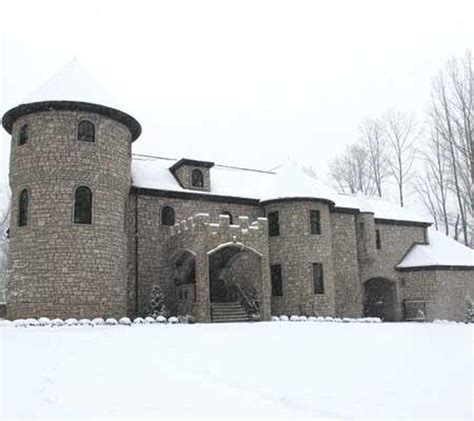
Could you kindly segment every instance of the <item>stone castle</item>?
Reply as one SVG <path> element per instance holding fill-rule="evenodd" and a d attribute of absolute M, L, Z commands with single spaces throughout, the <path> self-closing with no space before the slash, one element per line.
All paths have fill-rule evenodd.
<path fill-rule="evenodd" d="M 388 320 L 463 319 L 466 300 L 474 298 L 474 252 L 429 229 L 430 221 L 396 205 L 367 197 L 339 195 L 292 162 L 271 171 L 259 171 L 218 165 L 211 162 L 188 159 L 177 160 L 132 154 L 132 143 L 142 134 L 138 120 L 108 102 L 75 64 L 51 80 L 30 99 L 6 112 L 1 123 L 11 136 L 10 183 L 12 198 L 9 259 L 7 277 L 7 314 L 9 318 L 44 317 L 114 317 L 142 315 L 147 309 L 152 291 L 157 285 L 164 295 L 167 308 L 176 315 L 193 315 L 198 322 L 269 319 L 271 315 L 287 314 L 348 317 L 376 316 Z"/>

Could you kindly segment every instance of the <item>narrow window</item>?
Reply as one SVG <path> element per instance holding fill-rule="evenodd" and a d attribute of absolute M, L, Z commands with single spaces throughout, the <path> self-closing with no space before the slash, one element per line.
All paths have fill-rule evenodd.
<path fill-rule="evenodd" d="M 74 214 L 74 223 L 79 224 L 92 224 L 92 191 L 87 186 L 81 186 L 76 189 L 75 193 Z"/>
<path fill-rule="evenodd" d="M 324 285 L 323 272 L 323 268 L 321 263 L 313 263 L 313 278 L 314 294 L 324 294 Z"/>
<path fill-rule="evenodd" d="M 310 210 L 310 224 L 311 234 L 317 234 L 317 235 L 321 234 L 320 219 L 320 211 L 316 210 Z"/>
<path fill-rule="evenodd" d="M 270 212 L 268 213 L 269 235 L 272 236 L 277 236 L 280 234 L 279 223 L 279 215 L 278 211 L 273 211 L 275 212 Z"/>
<path fill-rule="evenodd" d="M 18 222 L 18 226 L 26 226 L 28 223 L 28 217 L 29 197 L 29 193 L 27 189 L 25 189 L 20 193 L 19 200 L 19 207 Z"/>
<path fill-rule="evenodd" d="M 19 145 L 23 145 L 27 143 L 29 136 L 29 131 L 28 124 L 23 124 L 25 125 L 21 126 L 19 134 L 19 139 L 18 143 Z"/>
<path fill-rule="evenodd" d="M 162 209 L 161 216 L 161 224 L 167 226 L 173 226 L 175 223 L 175 213 L 172 207 L 166 206 Z"/>
<path fill-rule="evenodd" d="M 276 265 L 271 265 L 271 276 L 272 292 L 272 296 L 283 296 L 282 283 L 282 274 L 281 265 L 279 264 L 274 264 Z"/>
<path fill-rule="evenodd" d="M 195 187 L 203 187 L 204 185 L 204 177 L 202 171 L 198 169 L 194 169 L 192 172 L 191 179 L 192 177 L 192 186 Z"/>
<path fill-rule="evenodd" d="M 376 238 L 376 249 L 380 250 L 382 248 L 381 243 L 381 237 L 380 230 L 378 229 L 375 230 Z"/>
<path fill-rule="evenodd" d="M 83 120 L 79 123 L 78 127 L 78 131 L 77 140 L 79 141 L 93 143 L 95 142 L 95 128 L 93 123 L 87 120 Z"/>
<path fill-rule="evenodd" d="M 229 216 L 229 223 L 232 224 L 233 224 L 233 218 L 231 213 L 227 211 L 225 211 L 220 214 Z"/>
<path fill-rule="evenodd" d="M 359 235 L 360 239 L 364 239 L 365 237 L 365 224 L 362 222 L 360 222 L 359 225 Z"/>

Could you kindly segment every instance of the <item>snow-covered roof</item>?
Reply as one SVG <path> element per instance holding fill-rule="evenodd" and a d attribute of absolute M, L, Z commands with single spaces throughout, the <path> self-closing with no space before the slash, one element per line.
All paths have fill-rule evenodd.
<path fill-rule="evenodd" d="M 96 80 L 87 71 L 77 60 L 73 60 L 31 94 L 25 98 L 22 102 L 24 104 L 49 101 L 71 101 L 89 103 L 110 107 L 125 111 L 122 105 Z"/>
<path fill-rule="evenodd" d="M 428 267 L 437 266 L 451 266 L 474 267 L 474 251 L 451 238 L 433 229 L 431 227 L 428 231 L 429 244 L 415 244 L 412 248 L 397 266 L 399 269 L 408 268 Z"/>
<path fill-rule="evenodd" d="M 181 186 L 169 170 L 172 165 L 178 161 L 176 159 L 160 158 L 134 155 L 132 162 L 132 183 L 135 187 L 176 192 L 243 198 L 264 201 L 295 198 L 310 198 L 327 200 L 339 207 L 374 213 L 375 218 L 426 223 L 431 223 L 432 221 L 412 210 L 378 198 L 361 195 L 342 195 L 337 193 L 329 186 L 322 181 L 314 178 L 302 167 L 290 160 L 273 171 L 252 170 L 215 164 L 210 170 L 211 174 L 211 192 L 205 192 L 187 189 Z"/>

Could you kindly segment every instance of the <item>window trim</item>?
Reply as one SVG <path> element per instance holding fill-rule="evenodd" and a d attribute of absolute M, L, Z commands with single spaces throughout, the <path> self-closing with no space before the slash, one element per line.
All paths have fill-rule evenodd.
<path fill-rule="evenodd" d="M 17 227 L 27 227 L 29 224 L 29 215 L 30 207 L 31 199 L 30 201 L 31 194 L 30 190 L 28 187 L 24 187 L 26 188 L 21 189 L 19 194 L 17 203 L 18 203 Z M 26 218 L 24 222 L 23 224 L 22 222 L 21 213 L 22 205 L 22 197 L 25 192 L 26 194 Z"/>
<path fill-rule="evenodd" d="M 76 142 L 78 142 L 81 144 L 96 144 L 97 142 L 97 135 L 96 124 L 89 118 L 80 118 L 77 124 L 76 135 Z M 93 131 L 93 141 L 80 140 L 79 138 L 80 132 L 80 125 L 84 123 L 88 123 L 92 125 Z"/>
<path fill-rule="evenodd" d="M 268 228 L 269 236 L 272 237 L 279 236 L 280 234 L 279 212 L 280 211 L 272 211 L 268 213 L 267 217 L 268 221 Z M 272 216 L 270 215 L 276 215 L 276 225 L 272 225 L 271 221 Z M 276 229 L 272 231 L 272 226 Z"/>
<path fill-rule="evenodd" d="M 282 297 L 284 296 L 283 283 L 283 268 L 281 264 L 280 263 L 270 264 L 270 270 L 271 290 L 271 296 L 274 297 Z M 280 288 L 279 290 L 280 294 L 275 294 L 273 293 L 277 290 L 275 289 L 274 288 L 274 269 L 276 269 L 279 268 L 279 272 Z"/>
<path fill-rule="evenodd" d="M 75 186 L 75 187 L 73 191 L 73 212 L 72 219 L 73 225 L 84 226 L 88 226 L 93 225 L 94 221 L 95 212 L 94 211 L 95 202 L 94 197 L 95 196 L 94 192 L 92 188 L 86 185 L 82 184 Z M 77 191 L 81 188 L 85 188 L 89 190 L 90 194 L 90 222 L 76 222 L 76 197 Z"/>
<path fill-rule="evenodd" d="M 205 179 L 203 171 L 199 168 L 193 168 L 191 171 L 191 186 L 195 188 L 201 189 L 205 187 Z M 194 174 L 198 174 L 199 173 L 200 175 L 201 185 L 195 185 L 194 182 Z"/>
<path fill-rule="evenodd" d="M 309 212 L 310 235 L 321 235 L 322 230 L 321 229 L 321 213 L 319 209 L 310 209 Z M 313 214 L 317 214 L 317 228 L 316 232 L 313 232 L 313 220 L 312 216 Z"/>
<path fill-rule="evenodd" d="M 319 262 L 313 262 L 312 265 L 312 279 L 313 291 L 313 295 L 323 295 L 325 294 L 325 290 L 324 273 L 323 263 Z M 317 291 L 315 280 L 316 282 L 315 275 L 315 268 L 319 266 L 321 275 L 320 280 L 320 284 L 321 288 L 320 290 L 319 287 Z"/>
<path fill-rule="evenodd" d="M 161 209 L 160 214 L 160 225 L 163 226 L 174 226 L 176 222 L 176 212 L 172 206 L 168 205 L 164 205 Z M 173 224 L 164 224 L 163 221 L 163 214 L 165 210 L 166 210 L 169 209 L 173 212 Z"/>
<path fill-rule="evenodd" d="M 23 146 L 27 144 L 28 144 L 29 136 L 29 124 L 30 123 L 26 122 L 21 125 L 18 135 L 18 140 L 17 145 L 19 146 Z M 23 137 L 26 132 L 26 138 L 23 138 Z"/>

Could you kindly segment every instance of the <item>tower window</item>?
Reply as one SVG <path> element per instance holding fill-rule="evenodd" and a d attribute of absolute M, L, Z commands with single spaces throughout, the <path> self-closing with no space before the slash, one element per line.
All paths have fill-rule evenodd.
<path fill-rule="evenodd" d="M 310 230 L 311 234 L 317 234 L 317 235 L 321 234 L 320 217 L 320 211 L 318 210 L 310 210 Z"/>
<path fill-rule="evenodd" d="M 313 263 L 313 282 L 314 294 L 324 294 L 324 285 L 323 272 L 323 268 L 321 263 Z"/>
<path fill-rule="evenodd" d="M 173 208 L 169 206 L 165 206 L 162 210 L 161 215 L 161 224 L 167 226 L 173 226 L 175 223 L 175 213 Z"/>
<path fill-rule="evenodd" d="M 282 283 L 282 272 L 281 265 L 279 264 L 274 264 L 276 265 L 271 265 L 271 278 L 272 292 L 272 296 L 283 296 Z"/>
<path fill-rule="evenodd" d="M 191 176 L 192 180 L 192 186 L 195 187 L 203 187 L 204 185 L 204 177 L 202 171 L 198 169 L 193 169 L 192 172 Z"/>
<path fill-rule="evenodd" d="M 377 229 L 375 230 L 376 244 L 376 249 L 380 250 L 382 248 L 381 239 L 381 234 L 379 229 Z"/>
<path fill-rule="evenodd" d="M 280 234 L 279 223 L 279 215 L 278 211 L 268 212 L 269 235 L 272 236 L 277 236 Z"/>
<path fill-rule="evenodd" d="M 77 140 L 83 142 L 95 143 L 95 127 L 93 123 L 87 120 L 83 120 L 79 123 L 78 127 L 78 131 Z"/>
<path fill-rule="evenodd" d="M 74 214 L 74 223 L 79 224 L 92 224 L 92 192 L 87 186 L 81 186 L 76 189 L 75 193 Z"/>
<path fill-rule="evenodd" d="M 19 138 L 18 143 L 20 146 L 26 144 L 28 140 L 29 136 L 29 129 L 28 124 L 25 124 L 21 126 L 19 134 Z"/>
<path fill-rule="evenodd" d="M 18 227 L 19 226 L 26 226 L 28 223 L 28 217 L 29 197 L 29 193 L 27 189 L 25 189 L 20 193 L 19 202 Z"/>
<path fill-rule="evenodd" d="M 227 211 L 225 211 L 220 214 L 229 216 L 229 223 L 232 224 L 233 224 L 233 218 L 231 213 Z"/>

